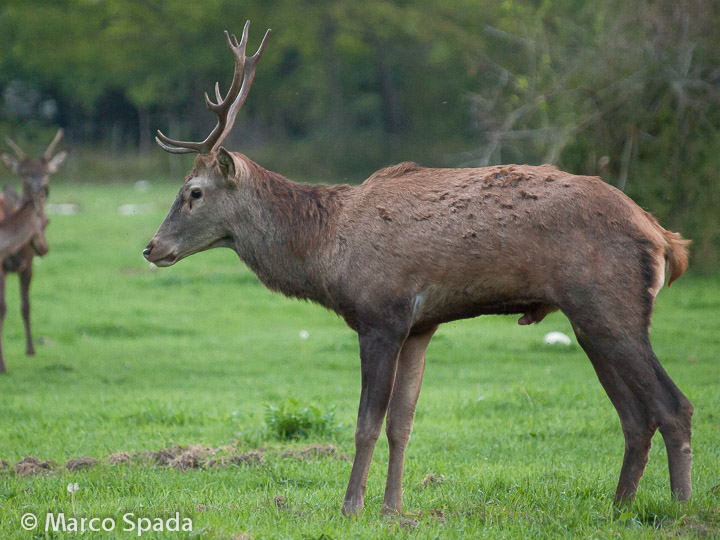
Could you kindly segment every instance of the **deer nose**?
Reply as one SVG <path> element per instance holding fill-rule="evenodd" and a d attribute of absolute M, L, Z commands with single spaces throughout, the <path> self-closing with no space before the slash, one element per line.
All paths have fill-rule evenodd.
<path fill-rule="evenodd" d="M 143 251 L 143 255 L 147 260 L 152 251 L 153 247 L 152 243 L 150 243 Z"/>

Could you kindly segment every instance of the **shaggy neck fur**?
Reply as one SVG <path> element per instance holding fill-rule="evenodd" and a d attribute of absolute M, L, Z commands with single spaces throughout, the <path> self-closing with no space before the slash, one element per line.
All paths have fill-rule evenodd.
<path fill-rule="evenodd" d="M 266 286 L 290 296 L 314 300 L 326 305 L 327 300 L 317 281 L 323 277 L 324 257 L 333 238 L 338 214 L 342 207 L 342 195 L 352 188 L 346 185 L 337 186 L 298 184 L 261 167 L 246 157 L 241 156 L 246 169 L 239 171 L 240 183 L 241 215 L 236 216 L 235 250 L 243 261 L 254 271 Z"/>

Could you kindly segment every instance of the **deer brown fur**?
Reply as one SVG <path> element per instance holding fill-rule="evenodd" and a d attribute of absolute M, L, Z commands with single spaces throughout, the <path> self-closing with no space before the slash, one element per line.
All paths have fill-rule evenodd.
<path fill-rule="evenodd" d="M 595 177 L 576 176 L 549 166 L 501 166 L 471 169 L 432 169 L 406 163 L 380 170 L 359 186 L 311 186 L 294 183 L 257 165 L 242 154 L 229 152 L 215 140 L 199 156 L 162 225 L 143 253 L 147 260 L 166 267 L 189 255 L 215 247 L 231 247 L 268 287 L 290 296 L 312 300 L 338 313 L 359 336 L 362 384 L 355 439 L 356 451 L 342 512 L 356 515 L 363 507 L 366 481 L 375 444 L 385 419 L 390 455 L 383 511 L 400 512 L 403 462 L 425 365 L 425 351 L 439 323 L 486 314 L 521 314 L 520 325 L 539 321 L 551 311 L 560 310 L 567 316 L 619 415 L 625 439 L 625 455 L 616 494 L 618 500 L 633 498 L 647 461 L 652 435 L 659 428 L 667 448 L 672 494 L 683 501 L 691 495 L 690 427 L 692 406 L 663 369 L 652 351 L 648 334 L 653 303 L 669 269 L 671 282 L 687 269 L 687 241 L 663 229 L 653 217 L 618 190 Z M 181 149 L 195 143 L 175 143 Z"/>
<path fill-rule="evenodd" d="M 6 137 L 6 142 L 15 152 L 16 156 L 2 154 L 1 158 L 7 168 L 22 178 L 22 197 L 10 186 L 6 186 L 0 196 L 0 213 L 6 221 L 0 221 L 0 231 L 5 223 L 3 236 L 12 246 L 4 251 L 0 250 L 0 334 L 2 329 L 7 310 L 5 298 L 5 286 L 7 274 L 13 272 L 19 275 L 21 308 L 26 340 L 26 355 L 35 355 L 31 329 L 29 292 L 33 273 L 33 259 L 36 255 L 45 256 L 49 250 L 45 236 L 45 228 L 48 221 L 43 210 L 47 199 L 50 175 L 56 172 L 67 156 L 67 151 L 53 152 L 63 135 L 63 130 L 58 130 L 57 134 L 41 158 L 34 159 L 27 156 L 18 145 Z M 0 372 L 6 371 L 0 342 Z"/>

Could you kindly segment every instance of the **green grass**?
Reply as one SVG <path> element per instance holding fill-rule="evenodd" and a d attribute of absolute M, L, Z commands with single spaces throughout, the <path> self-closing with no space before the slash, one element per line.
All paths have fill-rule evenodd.
<path fill-rule="evenodd" d="M 150 270 L 140 252 L 161 221 L 179 185 L 153 183 L 147 193 L 136 192 L 132 185 L 56 183 L 49 202 L 79 202 L 82 211 L 75 216 L 52 216 L 47 235 L 52 252 L 37 264 L 32 299 L 37 357 L 25 357 L 15 278 L 9 278 L 3 348 L 10 373 L 0 378 L 0 458 L 9 463 L 0 473 L 0 538 L 75 538 L 76 533 L 24 532 L 19 518 L 29 511 L 43 518 L 47 512 L 116 519 L 115 532 L 85 533 L 85 538 L 133 538 L 138 531 L 123 532 L 123 513 L 145 518 L 179 516 L 193 520 L 193 532 L 147 532 L 142 538 L 595 538 L 720 537 L 720 489 L 710 490 L 720 484 L 720 288 L 717 280 L 684 277 L 658 298 L 652 333 L 655 350 L 668 372 L 694 403 L 694 496 L 687 505 L 671 502 L 663 439 L 658 434 L 634 505 L 617 510 L 611 504 L 624 447 L 617 417 L 579 346 L 552 348 L 542 344 L 544 334 L 555 329 L 571 334 L 568 322 L 558 313 L 531 327 L 518 327 L 515 317 L 490 317 L 444 325 L 432 342 L 412 440 L 407 452 L 403 519 L 379 516 L 387 464 L 387 443 L 380 438 L 369 477 L 365 512 L 357 522 L 340 517 L 339 509 L 350 470 L 360 380 L 356 336 L 335 315 L 308 303 L 290 300 L 266 290 L 228 249 L 199 254 L 168 269 Z M 128 465 L 109 465 L 108 454 L 154 452 L 176 445 L 221 448 L 219 456 L 259 452 L 262 458 L 214 466 L 207 455 L 202 467 L 178 470 L 136 458 Z M 289 400 L 334 424 L 289 442 L 265 424 L 270 405 L 280 410 Z M 19 476 L 13 466 L 28 455 L 57 463 L 51 474 Z M 62 468 L 68 459 L 85 456 L 101 460 L 94 468 L 71 471 Z M 120 216 L 116 208 L 125 203 L 154 204 L 149 214 Z M 65 486 L 77 482 L 74 504 Z M 311 445 L 320 445 L 317 453 L 301 453 Z"/>

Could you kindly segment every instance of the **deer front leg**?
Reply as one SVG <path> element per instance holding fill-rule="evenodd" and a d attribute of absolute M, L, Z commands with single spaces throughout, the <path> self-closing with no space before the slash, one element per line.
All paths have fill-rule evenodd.
<path fill-rule="evenodd" d="M 356 450 L 349 482 L 342 509 L 342 514 L 357 516 L 363 507 L 367 478 L 375 444 L 380 433 L 392 391 L 399 352 L 406 336 L 386 330 L 374 329 L 361 333 L 359 337 L 362 379 L 362 386 L 355 437 Z"/>
<path fill-rule="evenodd" d="M 437 328 L 437 326 L 428 332 L 408 337 L 404 344 L 399 356 L 397 369 L 386 421 L 386 429 L 389 445 L 389 458 L 388 475 L 382 509 L 383 513 L 400 513 L 402 509 L 402 484 L 405 450 L 411 434 L 415 410 L 421 387 L 425 364 L 425 353 L 431 339 Z"/>
<path fill-rule="evenodd" d="M 30 259 L 26 269 L 20 273 L 20 281 L 21 311 L 24 324 L 26 339 L 26 354 L 30 356 L 34 355 L 35 353 L 32 337 L 30 318 L 30 307 L 29 290 L 32 277 L 32 259 Z"/>

